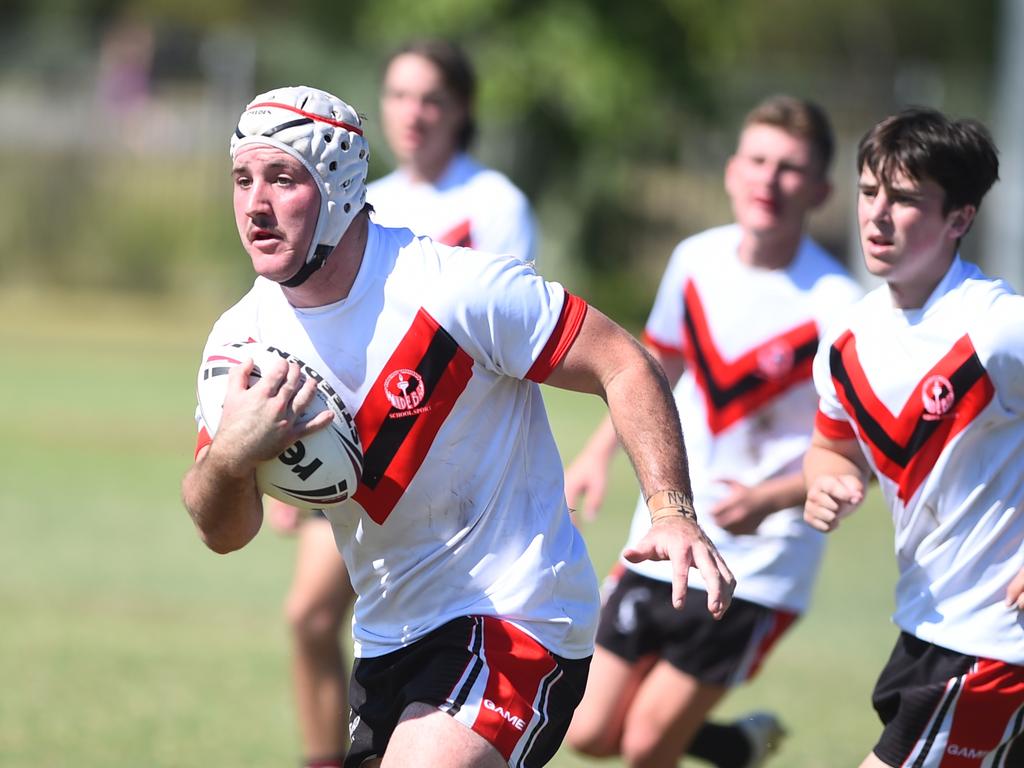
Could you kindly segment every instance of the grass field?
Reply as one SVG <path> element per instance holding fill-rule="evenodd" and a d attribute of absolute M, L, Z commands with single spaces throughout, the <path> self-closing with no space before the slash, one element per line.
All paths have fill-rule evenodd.
<path fill-rule="evenodd" d="M 17 294 L 0 294 L 0 337 L 6 358 L 0 388 L 4 446 L 0 507 L 0 766 L 7 768 L 91 768 L 209 766 L 267 768 L 294 765 L 298 750 L 286 663 L 287 643 L 279 607 L 291 574 L 292 542 L 264 531 L 247 549 L 224 558 L 210 553 L 199 542 L 179 501 L 179 479 L 191 459 L 194 368 L 215 309 L 120 298 Z M 772 765 L 790 768 L 828 768 L 856 765 L 871 746 L 878 730 L 869 702 L 870 689 L 896 634 L 888 619 L 894 575 L 890 524 L 876 497 L 833 537 L 812 611 L 781 644 L 759 678 L 724 702 L 723 717 L 763 706 L 777 710 L 793 733 Z M 585 532 L 599 574 L 611 566 L 624 536 L 635 493 L 625 461 L 619 461 L 607 514 Z M 562 453 L 571 455 L 601 414 L 601 403 L 593 398 L 545 390 Z M 552 765 L 567 768 L 592 764 L 563 751 Z"/>

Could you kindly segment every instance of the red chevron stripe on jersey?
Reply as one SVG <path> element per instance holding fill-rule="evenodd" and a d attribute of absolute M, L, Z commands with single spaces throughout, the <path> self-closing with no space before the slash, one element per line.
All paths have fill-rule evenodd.
<path fill-rule="evenodd" d="M 376 523 L 383 524 L 416 474 L 442 425 L 472 376 L 473 360 L 425 310 L 421 309 L 367 394 L 355 418 L 364 448 L 364 474 L 353 497 Z"/>
<path fill-rule="evenodd" d="M 971 423 L 993 398 L 994 387 L 978 356 L 968 335 L 964 335 L 921 379 L 898 415 L 893 415 L 875 394 L 859 362 L 854 334 L 848 330 L 837 339 L 830 351 L 830 369 L 840 403 L 857 426 L 861 439 L 868 445 L 878 470 L 898 486 L 898 498 L 907 504 L 929 473 L 950 441 Z"/>
<path fill-rule="evenodd" d="M 726 361 L 715 344 L 702 303 L 693 281 L 688 281 L 684 288 L 684 332 L 685 336 L 684 355 L 687 364 L 693 371 L 698 385 L 704 396 L 708 423 L 711 432 L 717 434 L 765 405 L 795 385 L 811 379 L 813 359 L 819 340 L 816 322 L 808 321 L 757 345 L 733 361 Z"/>
<path fill-rule="evenodd" d="M 471 235 L 471 223 L 469 219 L 466 220 L 457 225 L 444 234 L 437 238 L 437 242 L 454 247 L 473 247 L 473 243 Z"/>

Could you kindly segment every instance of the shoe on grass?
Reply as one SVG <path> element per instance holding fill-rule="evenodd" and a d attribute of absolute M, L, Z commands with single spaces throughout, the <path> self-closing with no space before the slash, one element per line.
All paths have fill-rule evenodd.
<path fill-rule="evenodd" d="M 749 740 L 751 747 L 751 757 L 743 768 L 760 768 L 770 756 L 776 752 L 780 743 L 786 732 L 781 723 L 775 715 L 769 712 L 753 712 L 738 719 L 735 723 Z"/>

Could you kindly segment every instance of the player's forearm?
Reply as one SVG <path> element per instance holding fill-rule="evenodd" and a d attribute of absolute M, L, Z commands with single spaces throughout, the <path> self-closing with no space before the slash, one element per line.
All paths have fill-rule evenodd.
<path fill-rule="evenodd" d="M 242 548 L 255 537 L 262 523 L 262 504 L 253 472 L 230 472 L 218 460 L 217 454 L 211 449 L 188 470 L 182 482 L 182 495 L 184 503 L 204 543 L 213 551 L 223 554 Z"/>
<path fill-rule="evenodd" d="M 803 505 L 806 498 L 806 488 L 802 471 L 769 479 L 759 485 L 757 491 L 762 500 L 762 504 L 769 514 L 782 510 L 789 509 Z"/>
<path fill-rule="evenodd" d="M 606 399 L 618 438 L 632 462 L 645 497 L 662 490 L 678 490 L 692 499 L 687 457 L 679 417 L 666 379 L 659 365 L 637 345 L 637 355 L 630 365 L 624 367 L 606 386 Z"/>
<path fill-rule="evenodd" d="M 565 356 L 546 379 L 548 384 L 566 389 L 597 394 L 607 403 L 615 431 L 632 462 L 642 488 L 647 496 L 662 490 L 676 490 L 692 497 L 679 417 L 664 372 L 651 355 L 629 334 L 591 306 L 576 339 Z"/>
<path fill-rule="evenodd" d="M 867 482 L 868 475 L 867 468 L 849 456 L 828 446 L 813 442 L 805 454 L 803 465 L 803 476 L 805 488 L 811 487 L 818 478 L 826 476 L 838 477 L 846 475 L 851 475 L 860 479 L 863 483 Z"/>
<path fill-rule="evenodd" d="M 595 459 L 602 461 L 606 464 L 611 461 L 620 446 L 619 436 L 609 413 L 602 421 L 588 440 L 581 453 Z M 648 353 L 664 372 L 669 388 L 671 388 L 681 375 L 683 368 L 681 358 L 668 356 L 653 347 L 645 347 Z"/>

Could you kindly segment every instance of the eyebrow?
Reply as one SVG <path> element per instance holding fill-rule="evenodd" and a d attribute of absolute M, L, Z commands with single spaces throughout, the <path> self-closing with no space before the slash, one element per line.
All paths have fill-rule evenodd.
<path fill-rule="evenodd" d="M 284 170 L 293 171 L 295 170 L 295 166 L 284 160 L 272 161 L 265 164 L 265 168 L 273 170 Z M 231 171 L 232 175 L 249 171 L 249 163 L 243 163 L 241 164 L 233 165 Z"/>
<path fill-rule="evenodd" d="M 918 199 L 922 198 L 924 194 L 920 187 L 906 186 L 902 186 L 891 184 L 886 184 L 877 179 L 871 182 L 864 181 L 858 182 L 858 191 L 873 190 L 884 188 L 889 195 L 897 195 L 905 198 Z"/>
<path fill-rule="evenodd" d="M 908 196 L 920 196 L 922 193 L 920 186 L 905 186 L 893 184 L 889 184 L 889 189 L 893 192 Z"/>

